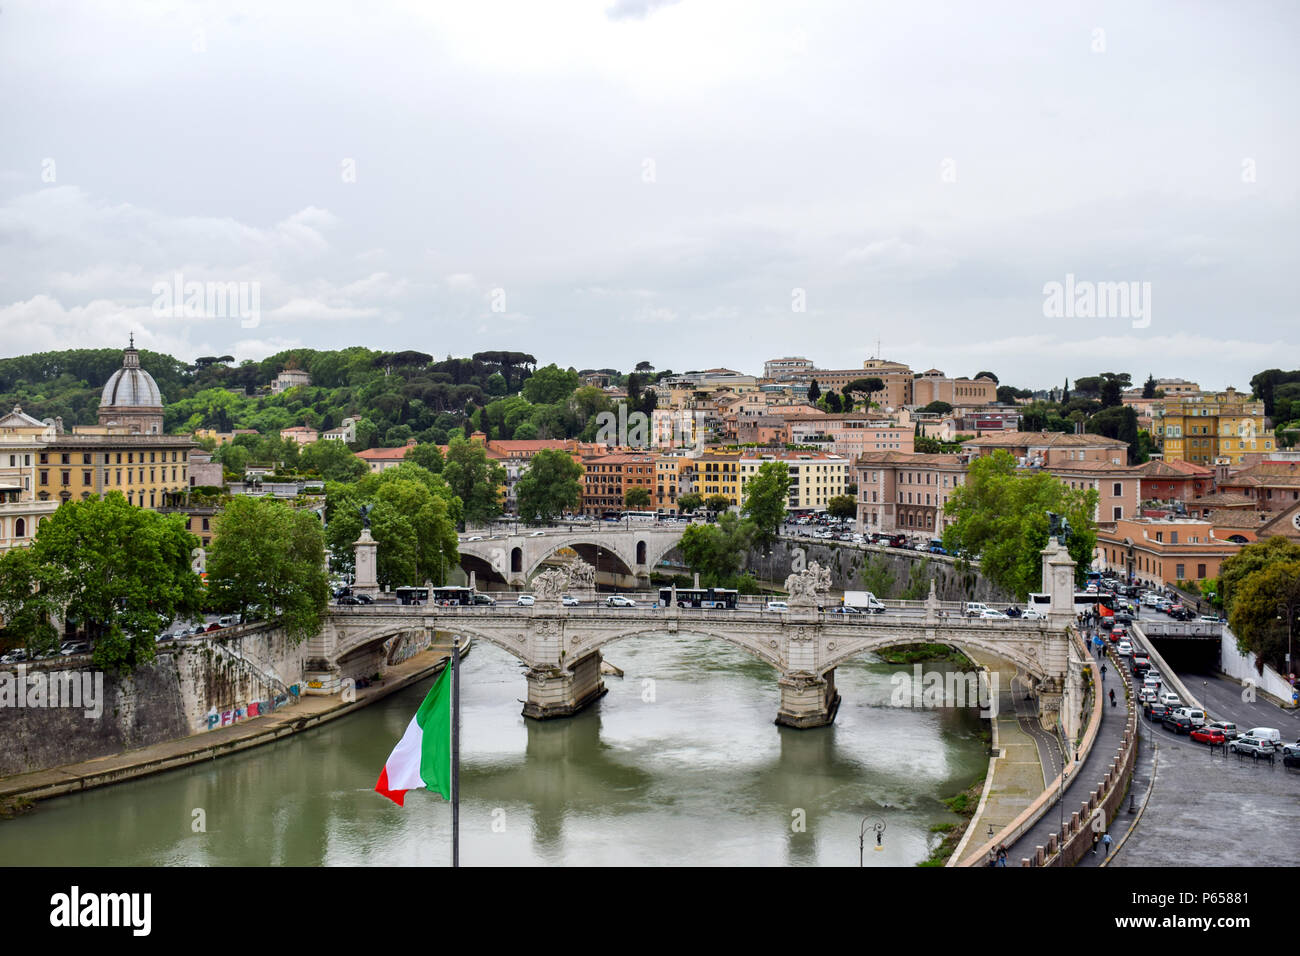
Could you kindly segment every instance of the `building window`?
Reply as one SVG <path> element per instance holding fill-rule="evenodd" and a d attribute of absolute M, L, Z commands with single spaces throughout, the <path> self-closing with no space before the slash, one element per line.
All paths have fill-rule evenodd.
<path fill-rule="evenodd" d="M 39 483 L 42 485 L 48 485 L 49 481 L 47 476 L 49 475 L 48 470 L 41 470 L 40 472 Z M 44 459 L 46 455 L 41 455 L 42 459 Z"/>

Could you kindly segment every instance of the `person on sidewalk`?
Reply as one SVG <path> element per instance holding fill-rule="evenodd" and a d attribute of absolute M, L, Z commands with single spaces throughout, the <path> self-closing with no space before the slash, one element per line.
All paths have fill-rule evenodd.
<path fill-rule="evenodd" d="M 1104 856 L 1109 857 L 1112 843 L 1112 838 L 1107 831 L 1101 838 L 1101 842 L 1103 846 L 1103 850 Z"/>
<path fill-rule="evenodd" d="M 1100 842 L 1100 835 L 1094 830 L 1092 834 L 1092 847 L 1091 851 L 1093 855 L 1096 855 L 1098 846 Z"/>
<path fill-rule="evenodd" d="M 1112 688 L 1109 693 L 1111 705 L 1113 707 L 1117 706 L 1116 703 L 1116 697 L 1114 689 Z"/>
<path fill-rule="evenodd" d="M 1101 678 L 1103 682 L 1105 682 L 1107 669 L 1104 660 L 1103 661 L 1100 668 Z"/>

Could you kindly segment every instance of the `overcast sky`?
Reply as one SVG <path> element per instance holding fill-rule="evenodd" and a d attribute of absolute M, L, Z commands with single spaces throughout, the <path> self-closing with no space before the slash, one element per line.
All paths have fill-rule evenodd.
<path fill-rule="evenodd" d="M 256 359 L 288 346 L 418 349 L 440 356 L 490 349 L 528 350 L 543 363 L 628 369 L 640 359 L 678 370 L 722 365 L 759 374 L 765 358 L 802 354 L 829 368 L 856 367 L 873 354 L 962 376 L 991 368 L 1007 383 L 1043 387 L 1106 369 L 1242 387 L 1262 367 L 1300 368 L 1297 193 L 1300 3 L 901 3 L 686 0 L 247 4 L 2 2 L 0 24 L 0 354 L 123 344 L 132 330 L 138 344 L 189 359 L 209 353 Z M 1147 317 L 1046 317 L 1045 284 L 1075 281 L 1150 283 Z M 184 282 L 249 282 L 260 298 L 259 315 L 170 313 L 154 286 L 179 274 Z"/>

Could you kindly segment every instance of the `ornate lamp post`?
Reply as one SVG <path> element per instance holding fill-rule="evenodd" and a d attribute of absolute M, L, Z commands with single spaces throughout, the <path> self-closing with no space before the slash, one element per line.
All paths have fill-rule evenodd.
<path fill-rule="evenodd" d="M 874 849 L 878 851 L 883 851 L 882 839 L 886 826 L 883 820 L 867 817 L 862 820 L 860 828 L 860 867 L 864 866 L 865 835 L 869 830 L 875 833 L 876 845 Z"/>

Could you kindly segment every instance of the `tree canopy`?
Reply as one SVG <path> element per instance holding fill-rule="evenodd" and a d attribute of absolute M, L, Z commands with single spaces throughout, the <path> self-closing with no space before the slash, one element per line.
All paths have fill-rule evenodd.
<path fill-rule="evenodd" d="M 537 523 L 547 522 L 566 512 L 577 508 L 581 499 L 581 486 L 582 466 L 562 449 L 541 449 L 530 459 L 528 471 L 520 477 L 515 486 L 520 519 L 526 522 Z"/>
<path fill-rule="evenodd" d="M 953 520 L 942 535 L 945 548 L 951 553 L 966 553 L 979 558 L 981 572 L 991 581 L 1020 600 L 1041 589 L 1041 550 L 1048 544 L 1049 512 L 1065 515 L 1073 531 L 1067 548 L 1076 563 L 1076 582 L 1082 584 L 1089 569 L 1096 540 L 1096 529 L 1092 517 L 1098 502 L 1098 491 L 1072 489 L 1045 471 L 1021 474 L 1011 453 L 1002 450 L 973 460 L 964 483 L 956 488 L 945 506 L 945 514 Z"/>

